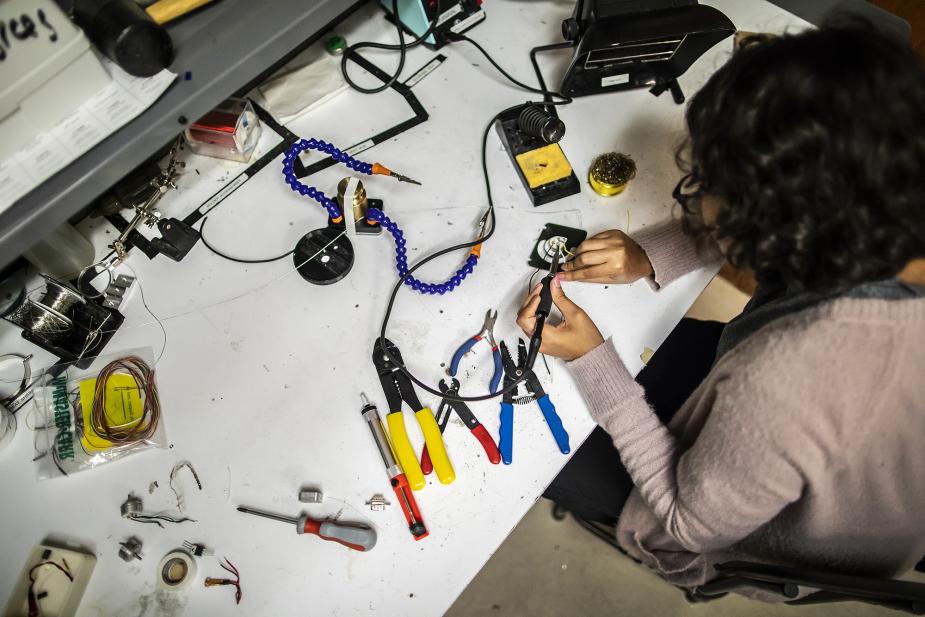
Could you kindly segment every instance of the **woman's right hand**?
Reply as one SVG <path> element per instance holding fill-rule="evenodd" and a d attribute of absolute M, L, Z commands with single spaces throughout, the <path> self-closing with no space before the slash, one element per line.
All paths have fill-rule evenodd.
<path fill-rule="evenodd" d="M 580 281 L 602 283 L 628 284 L 653 274 L 653 268 L 644 250 L 631 238 L 621 230 L 608 230 L 586 240 L 576 249 L 575 258 L 565 263 L 557 277 L 565 281 Z"/>

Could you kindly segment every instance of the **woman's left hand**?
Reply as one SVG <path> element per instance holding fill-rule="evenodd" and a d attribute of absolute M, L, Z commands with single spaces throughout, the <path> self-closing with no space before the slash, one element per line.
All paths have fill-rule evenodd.
<path fill-rule="evenodd" d="M 570 361 L 580 357 L 599 346 L 604 340 L 600 332 L 587 313 L 564 295 L 559 279 L 555 279 L 549 284 L 553 302 L 563 316 L 563 321 L 555 326 L 547 324 L 543 330 L 540 352 Z M 527 336 L 532 335 L 536 322 L 535 313 L 540 301 L 540 292 L 543 284 L 538 284 L 532 290 L 519 311 L 517 323 Z"/>

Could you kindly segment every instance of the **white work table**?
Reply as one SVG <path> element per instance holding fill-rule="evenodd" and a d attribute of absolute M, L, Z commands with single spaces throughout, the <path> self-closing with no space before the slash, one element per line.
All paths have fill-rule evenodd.
<path fill-rule="evenodd" d="M 458 477 L 444 486 L 432 476 L 416 496 L 431 535 L 413 542 L 359 407 L 361 390 L 388 412 L 371 356 L 389 291 L 396 280 L 393 239 L 386 235 L 355 239 L 356 263 L 346 279 L 331 286 L 312 286 L 294 272 L 291 258 L 269 264 L 243 265 L 222 260 L 198 244 L 181 263 L 134 253 L 116 272 L 136 273 L 148 304 L 167 330 L 166 348 L 156 368 L 169 448 L 144 452 L 67 478 L 36 481 L 28 407 L 18 414 L 20 427 L 13 444 L 0 454 L 0 607 L 5 603 L 30 549 L 45 538 L 76 541 L 98 555 L 97 564 L 78 615 L 129 615 L 437 615 L 442 615 L 565 464 L 536 404 L 515 408 L 513 465 L 490 465 L 477 441 L 454 419 L 444 437 Z M 497 233 L 483 248 L 480 263 L 460 287 L 446 296 L 424 296 L 406 289 L 399 294 L 388 333 L 413 373 L 436 385 L 457 346 L 478 331 L 488 307 L 500 311 L 494 335 L 516 348 L 515 314 L 533 271 L 525 262 L 544 224 L 552 222 L 598 232 L 615 227 L 632 233 L 672 217 L 671 191 L 679 176 L 673 153 L 683 134 L 683 106 L 641 90 L 579 99 L 559 111 L 568 131 L 561 145 L 582 182 L 581 194 L 534 209 L 494 131 L 488 141 L 488 162 L 497 212 Z M 411 262 L 441 247 L 470 239 L 486 204 L 479 144 L 486 123 L 497 111 L 531 98 L 504 81 L 472 47 L 461 42 L 440 50 L 448 60 L 413 88 L 430 120 L 358 156 L 362 161 L 379 162 L 423 182 L 421 188 L 380 177 L 363 178 L 370 197 L 384 199 L 387 213 L 405 230 Z M 211 243 L 237 257 L 263 258 L 290 250 L 302 234 L 324 225 L 325 213 L 314 201 L 288 190 L 276 160 L 211 213 L 205 234 Z M 699 270 L 655 293 L 645 281 L 628 286 L 566 284 L 566 293 L 587 310 L 635 373 L 645 346 L 656 350 L 715 272 Z M 487 20 L 468 33 L 521 81 L 535 82 L 527 53 L 532 46 L 561 40 L 559 26 L 573 2 L 486 1 Z M 299 136 L 323 139 L 345 148 L 411 115 L 405 102 L 393 91 L 371 96 L 346 91 L 288 125 Z M 292 527 L 235 512 L 236 506 L 370 523 L 378 530 L 378 546 L 365 555 L 311 536 L 296 536 Z M 161 201 L 163 214 L 182 218 L 245 166 L 188 154 L 180 188 Z M 159 528 L 121 519 L 118 508 L 130 491 L 143 498 L 145 511 L 171 510 L 175 501 L 166 481 L 172 466 L 183 459 L 193 463 L 204 485 L 201 493 L 184 477 L 186 514 L 198 521 Z M 595 425 L 564 364 L 549 358 L 550 375 L 539 360 L 535 368 L 569 432 L 573 454 Z M 217 556 L 198 559 L 198 580 L 188 591 L 171 598 L 154 592 L 157 561 L 188 539 L 214 547 Z M 137 285 L 122 306 L 127 319 L 103 354 L 149 345 L 159 355 L 164 341 L 160 327 L 145 310 Z M 597 154 L 616 150 L 632 155 L 639 172 L 623 195 L 599 198 L 585 182 L 589 164 Z M 761 0 L 710 1 L 744 31 L 781 31 L 804 23 Z M 481 344 L 460 369 L 463 394 L 484 394 L 491 374 L 491 357 Z M 689 98 L 731 51 L 731 37 L 706 54 L 679 81 Z M 244 600 L 235 608 L 231 588 L 202 588 L 204 576 L 224 576 L 216 557 L 227 556 L 241 570 Z M 20 330 L 1 322 L 0 350 L 35 354 L 34 366 L 50 365 L 52 358 L 20 338 Z M 377 11 L 368 6 L 350 19 L 372 18 L 354 35 L 390 43 L 396 34 Z M 424 267 L 420 279 L 444 282 L 465 258 L 462 251 Z M 79 225 L 102 254 L 117 233 L 96 218 Z M 332 195 L 347 169 L 338 165 L 303 180 Z M 119 542 L 134 534 L 143 540 L 144 560 L 126 564 L 116 556 Z M 499 400 L 469 405 L 497 441 Z M 557 85 L 570 52 L 552 52 L 541 58 L 548 84 Z M 303 484 L 324 490 L 323 504 L 299 504 L 296 493 Z M 406 77 L 435 55 L 421 47 L 408 53 Z M 364 503 L 377 492 L 393 503 L 383 512 L 372 512 Z M 406 408 L 406 426 L 418 453 L 423 442 L 416 422 Z M 398 55 L 369 52 L 366 56 L 390 72 Z M 435 410 L 440 400 L 417 390 L 422 402 Z"/>

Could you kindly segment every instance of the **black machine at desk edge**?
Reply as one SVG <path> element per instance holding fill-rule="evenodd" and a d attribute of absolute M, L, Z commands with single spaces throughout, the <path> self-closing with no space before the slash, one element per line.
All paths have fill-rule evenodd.
<path fill-rule="evenodd" d="M 713 7 L 701 5 L 695 0 L 578 0 L 572 17 L 562 21 L 563 38 L 575 44 L 574 56 L 561 85 L 561 93 L 572 97 L 649 87 L 656 96 L 669 89 L 678 105 L 685 99 L 676 81 L 698 58 L 715 44 L 734 33 L 736 26 L 722 13 Z"/>

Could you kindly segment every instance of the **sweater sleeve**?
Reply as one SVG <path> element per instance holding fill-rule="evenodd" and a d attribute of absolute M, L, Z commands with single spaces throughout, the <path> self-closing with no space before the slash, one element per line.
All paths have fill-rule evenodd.
<path fill-rule="evenodd" d="M 685 451 L 647 403 L 643 388 L 635 382 L 608 339 L 592 352 L 568 364 L 580 387 L 596 422 L 609 433 L 633 482 L 661 525 L 683 548 L 698 553 L 727 548 L 769 521 L 788 504 L 797 500 L 803 489 L 803 477 L 787 452 L 799 447 L 799 428 L 793 428 L 789 434 L 781 434 L 760 423 L 762 416 L 772 416 L 780 410 L 777 405 L 749 399 L 748 388 L 726 388 L 718 392 L 706 423 L 696 441 Z"/>
<path fill-rule="evenodd" d="M 684 233 L 678 220 L 663 225 L 645 228 L 631 237 L 646 252 L 654 272 L 653 279 L 655 289 L 668 284 L 686 274 L 701 267 L 718 264 L 723 258 L 713 241 L 703 249 L 699 248 L 696 239 Z"/>

